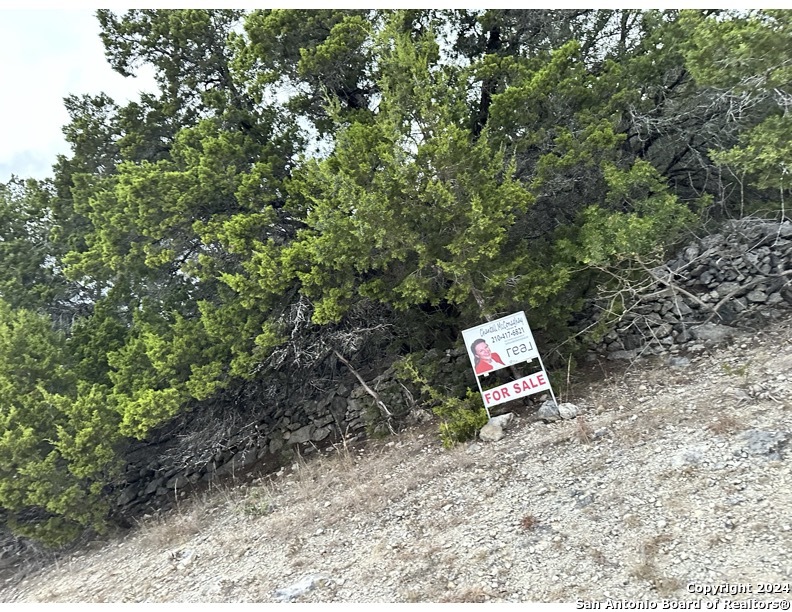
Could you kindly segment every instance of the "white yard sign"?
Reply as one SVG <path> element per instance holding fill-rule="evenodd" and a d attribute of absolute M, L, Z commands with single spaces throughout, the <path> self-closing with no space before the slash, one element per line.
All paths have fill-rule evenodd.
<path fill-rule="evenodd" d="M 462 334 L 483 400 L 488 413 L 492 406 L 547 390 L 554 396 L 524 312 L 520 312 L 464 330 Z M 538 359 L 540 371 L 487 390 L 482 390 L 480 377 L 486 377 L 490 372 L 531 360 Z"/>

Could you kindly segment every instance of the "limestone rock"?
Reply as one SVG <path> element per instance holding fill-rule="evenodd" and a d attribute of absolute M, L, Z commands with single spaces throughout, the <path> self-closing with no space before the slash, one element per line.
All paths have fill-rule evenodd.
<path fill-rule="evenodd" d="M 139 491 L 138 487 L 133 486 L 125 487 L 117 499 L 116 504 L 119 506 L 123 506 L 128 504 L 132 502 L 138 495 Z"/>
<path fill-rule="evenodd" d="M 492 424 L 500 427 L 505 430 L 511 425 L 515 417 L 514 413 L 509 412 L 505 414 L 493 417 L 489 420 L 489 424 Z"/>
<path fill-rule="evenodd" d="M 314 426 L 311 424 L 303 427 L 293 432 L 289 439 L 289 444 L 298 444 L 306 442 L 310 440 L 313 432 Z"/>
<path fill-rule="evenodd" d="M 563 419 L 571 419 L 575 418 L 579 414 L 579 410 L 577 406 L 571 403 L 565 402 L 567 403 L 561 403 L 557 408 L 559 416 Z"/>
<path fill-rule="evenodd" d="M 161 487 L 164 482 L 164 477 L 159 477 L 149 483 L 144 492 L 144 495 L 147 496 L 152 494 L 156 492 L 159 487 Z"/>
<path fill-rule="evenodd" d="M 746 297 L 747 297 L 748 301 L 756 303 L 763 303 L 767 301 L 768 297 L 764 291 L 758 289 L 748 293 Z"/>
<path fill-rule="evenodd" d="M 734 282 L 725 282 L 720 284 L 716 290 L 720 299 L 729 295 L 737 295 L 741 287 L 741 284 Z"/>
<path fill-rule="evenodd" d="M 632 360 L 636 358 L 639 354 L 639 350 L 620 350 L 609 354 L 607 358 L 610 360 Z"/>
<path fill-rule="evenodd" d="M 742 437 L 743 443 L 742 450 L 750 455 L 766 455 L 772 459 L 782 459 L 782 451 L 792 437 L 792 433 L 781 431 L 769 431 L 752 429 L 745 432 Z"/>
<path fill-rule="evenodd" d="M 284 444 L 282 437 L 278 436 L 273 436 L 270 441 L 268 450 L 270 454 L 274 454 L 278 452 L 282 448 Z"/>
<path fill-rule="evenodd" d="M 319 574 L 314 574 L 306 576 L 296 583 L 287 587 L 276 589 L 274 593 L 275 598 L 282 602 L 292 601 L 298 597 L 312 590 L 318 585 L 324 584 L 327 580 L 326 576 Z"/>
<path fill-rule="evenodd" d="M 690 365 L 691 362 L 689 358 L 680 356 L 675 356 L 668 359 L 668 365 L 672 367 L 679 368 L 684 368 Z"/>
<path fill-rule="evenodd" d="M 479 436 L 482 441 L 489 442 L 493 442 L 501 440 L 505 435 L 501 426 L 492 423 L 492 419 L 486 424 L 484 425 L 479 433 Z"/>
<path fill-rule="evenodd" d="M 537 413 L 537 418 L 547 421 L 553 422 L 558 421 L 561 417 L 558 406 L 551 400 L 547 400 L 539 409 Z"/>
<path fill-rule="evenodd" d="M 678 468 L 692 465 L 694 466 L 703 463 L 709 449 L 707 445 L 701 444 L 684 447 L 679 450 L 671 457 L 670 461 L 671 467 Z"/>
<path fill-rule="evenodd" d="M 725 326 L 712 323 L 706 323 L 690 329 L 690 331 L 693 337 L 700 342 L 711 344 L 719 344 L 731 338 L 734 334 L 734 329 Z"/>
<path fill-rule="evenodd" d="M 332 429 L 331 427 L 322 427 L 322 428 L 315 430 L 311 438 L 313 441 L 318 442 L 323 440 L 331 433 Z"/>
<path fill-rule="evenodd" d="M 168 490 L 172 490 L 181 488 L 188 484 L 188 479 L 182 474 L 180 473 L 175 475 L 165 482 L 165 486 Z"/>
<path fill-rule="evenodd" d="M 673 306 L 672 311 L 681 316 L 685 316 L 689 315 L 693 312 L 689 305 L 680 299 L 675 301 Z"/>

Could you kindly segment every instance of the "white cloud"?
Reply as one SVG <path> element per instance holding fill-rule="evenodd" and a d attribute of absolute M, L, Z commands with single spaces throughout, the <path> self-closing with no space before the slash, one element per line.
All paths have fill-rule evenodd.
<path fill-rule="evenodd" d="M 0 96 L 0 182 L 7 182 L 13 173 L 23 178 L 43 178 L 51 174 L 51 167 L 58 153 L 68 153 L 68 146 L 63 138 L 62 127 L 70 120 L 63 104 L 63 98 L 68 95 L 97 94 L 103 91 L 121 103 L 137 97 L 139 90 L 154 91 L 156 86 L 150 71 L 136 78 L 125 78 L 112 71 L 104 56 L 104 49 L 99 36 L 99 26 L 92 10 L 84 9 L 63 10 L 0 10 L 0 80 L 3 92 Z"/>

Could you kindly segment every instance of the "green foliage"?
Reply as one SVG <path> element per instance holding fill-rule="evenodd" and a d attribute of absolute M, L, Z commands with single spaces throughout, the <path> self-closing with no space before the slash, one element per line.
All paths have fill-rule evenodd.
<path fill-rule="evenodd" d="M 765 110 L 765 116 L 758 121 L 754 116 L 743 118 L 740 109 L 735 114 L 737 120 L 741 120 L 747 128 L 740 133 L 737 145 L 728 150 L 714 149 L 710 152 L 717 163 L 728 168 L 736 175 L 746 174 L 758 188 L 783 192 L 790 187 L 789 171 L 790 139 L 792 124 L 787 112 L 792 86 L 792 70 L 787 59 L 792 49 L 792 16 L 787 10 L 738 11 L 724 16 L 705 18 L 690 12 L 685 17 L 693 33 L 685 48 L 685 56 L 688 67 L 700 83 L 713 87 L 719 95 L 728 95 L 740 100 L 741 105 L 756 106 Z"/>
<path fill-rule="evenodd" d="M 101 9 L 96 12 L 107 57 L 113 69 L 125 76 L 133 75 L 138 66 L 145 63 L 155 68 L 157 81 L 170 104 L 181 106 L 188 120 L 200 111 L 243 102 L 235 90 L 228 64 L 230 60 L 226 45 L 232 30 L 239 22 L 241 11 L 227 9 L 210 11 L 195 9 L 164 10 L 138 9 L 129 10 L 120 17 L 108 9 Z"/>
<path fill-rule="evenodd" d="M 13 181 L 0 187 L 0 507 L 17 530 L 65 539 L 84 526 L 102 523 L 108 507 L 102 492 L 114 480 L 121 451 L 130 438 L 141 438 L 198 404 L 215 405 L 233 392 L 264 406 L 260 390 L 281 379 L 297 386 L 341 375 L 326 354 L 341 341 L 349 358 L 402 355 L 397 376 L 440 415 L 444 443 L 470 437 L 483 424 L 479 398 L 442 357 L 462 327 L 523 308 L 541 341 L 567 347 L 583 304 L 613 278 L 626 278 L 662 253 L 706 214 L 729 213 L 749 182 L 757 200 L 784 197 L 788 184 L 791 33 L 789 11 L 501 10 L 137 10 L 96 12 L 108 59 L 115 70 L 129 76 L 145 65 L 153 68 L 161 90 L 122 106 L 103 94 L 67 97 L 69 155 L 60 156 L 51 182 Z M 360 339 L 387 328 L 373 349 Z"/>
<path fill-rule="evenodd" d="M 142 439 L 153 428 L 169 420 L 185 408 L 189 401 L 205 399 L 224 386 L 228 379 L 223 373 L 228 357 L 224 346 L 214 343 L 200 319 L 185 317 L 177 313 L 162 317 L 144 310 L 134 317 L 134 330 L 123 346 L 108 355 L 109 377 L 112 383 L 111 404 L 121 416 L 120 433 Z"/>
<path fill-rule="evenodd" d="M 234 69 L 248 80 L 252 98 L 259 101 L 273 95 L 283 96 L 286 91 L 293 92 L 286 104 L 289 111 L 307 117 L 321 134 L 333 133 L 334 122 L 326 108 L 328 100 L 333 100 L 346 117 L 362 119 L 369 115 L 368 103 L 375 89 L 370 76 L 374 59 L 369 45 L 373 19 L 377 17 L 360 10 L 293 10 L 255 10 L 247 16 L 244 23 L 249 42 L 241 45 L 234 61 Z"/>
<path fill-rule="evenodd" d="M 582 263 L 604 266 L 642 255 L 650 255 L 659 247 L 670 243 L 696 219 L 689 207 L 679 202 L 677 197 L 671 194 L 655 169 L 646 162 L 639 160 L 628 171 L 622 171 L 611 165 L 605 165 L 604 176 L 609 188 L 605 200 L 605 207 L 591 206 L 582 212 L 578 246 L 574 247 Z"/>
<path fill-rule="evenodd" d="M 449 447 L 458 442 L 469 440 L 474 437 L 487 421 L 487 416 L 478 391 L 468 388 L 462 389 L 449 384 L 448 375 L 441 372 L 439 355 L 433 350 L 421 355 L 410 354 L 397 361 L 394 365 L 397 378 L 416 391 L 415 396 L 431 408 L 434 414 L 440 418 L 439 434 L 445 446 Z"/>
<path fill-rule="evenodd" d="M 478 432 L 487 422 L 488 418 L 485 410 L 481 403 L 481 396 L 477 391 L 469 390 L 466 396 L 462 399 L 454 397 L 445 399 L 442 403 L 434 407 L 433 411 L 440 419 L 440 437 L 445 447 L 450 447 L 457 443 L 469 440 L 475 437 Z"/>
<path fill-rule="evenodd" d="M 787 191 L 792 183 L 790 161 L 792 153 L 792 120 L 786 114 L 768 118 L 756 127 L 741 135 L 740 144 L 730 150 L 713 152 L 713 158 L 719 164 L 733 169 L 737 172 L 745 172 L 752 178 L 752 182 L 760 188 Z"/>
<path fill-rule="evenodd" d="M 248 488 L 245 498 L 240 503 L 240 510 L 244 515 L 256 518 L 268 515 L 273 511 L 273 500 L 271 495 L 265 488 Z"/>
<path fill-rule="evenodd" d="M 76 388 L 64 335 L 52 330 L 48 318 L 26 310 L 14 310 L 5 301 L 0 301 L 0 503 L 9 516 L 9 524 L 23 534 L 33 535 L 54 543 L 66 541 L 86 526 L 102 527 L 107 507 L 100 490 L 117 459 L 115 422 L 105 410 L 103 389 L 80 385 Z M 24 518 L 37 513 L 43 520 L 32 522 Z"/>
<path fill-rule="evenodd" d="M 698 81 L 714 86 L 728 88 L 734 87 L 746 91 L 781 87 L 787 88 L 792 80 L 792 69 L 787 61 L 792 45 L 790 30 L 792 26 L 792 15 L 786 10 L 752 10 L 748 11 L 733 11 L 705 16 L 693 11 L 685 11 L 684 19 L 693 31 L 685 46 L 685 54 L 690 70 Z"/>
<path fill-rule="evenodd" d="M 25 182 L 13 178 L 8 184 L 0 184 L 0 273 L 0 297 L 15 308 L 46 309 L 52 312 L 57 312 L 59 304 L 67 290 L 65 281 L 58 271 L 55 258 L 59 253 L 51 238 L 52 226 L 50 199 L 51 194 L 46 185 L 32 180 Z"/>
<path fill-rule="evenodd" d="M 448 70 L 433 70 L 438 47 L 428 35 L 413 43 L 406 35 L 387 28 L 381 39 L 381 110 L 373 122 L 353 124 L 338 131 L 335 152 L 325 160 L 307 163 L 290 184 L 290 191 L 305 212 L 306 228 L 298 232 L 296 241 L 283 252 L 286 266 L 300 280 L 301 290 L 315 302 L 314 320 L 319 323 L 338 320 L 354 301 L 364 298 L 380 300 L 400 310 L 419 304 L 444 302 L 478 310 L 475 292 L 489 289 L 487 280 L 509 257 L 504 251 L 508 227 L 514 222 L 515 214 L 526 209 L 532 198 L 515 178 L 504 151 L 493 148 L 485 137 L 474 141 L 470 132 L 457 126 L 461 118 L 451 93 L 459 76 Z M 419 96 L 413 87 L 416 82 L 423 83 Z M 411 135 L 416 128 L 423 136 L 417 140 Z"/>
<path fill-rule="evenodd" d="M 731 365 L 730 363 L 725 362 L 721 364 L 721 368 L 726 375 L 738 377 L 743 379 L 743 381 L 747 380 L 748 375 L 750 372 L 750 362 L 746 363 L 736 366 Z"/>

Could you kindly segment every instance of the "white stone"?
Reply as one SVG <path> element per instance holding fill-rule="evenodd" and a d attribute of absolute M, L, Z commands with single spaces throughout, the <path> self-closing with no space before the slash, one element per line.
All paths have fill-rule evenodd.
<path fill-rule="evenodd" d="M 511 425 L 515 417 L 514 413 L 507 413 L 502 415 L 496 416 L 489 419 L 488 423 L 499 427 L 505 430 Z"/>
<path fill-rule="evenodd" d="M 579 411 L 577 406 L 571 403 L 563 403 L 558 406 L 558 412 L 562 419 L 573 419 L 578 415 Z"/>
<path fill-rule="evenodd" d="M 305 577 L 301 580 L 291 586 L 275 590 L 274 597 L 281 601 L 290 601 L 304 594 L 313 589 L 316 585 L 326 581 L 326 577 L 319 574 L 313 574 Z"/>
<path fill-rule="evenodd" d="M 480 440 L 487 442 L 493 442 L 501 440 L 504 436 L 503 428 L 490 422 L 488 422 L 481 430 L 479 434 Z"/>

